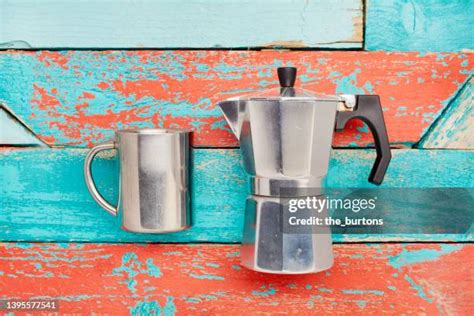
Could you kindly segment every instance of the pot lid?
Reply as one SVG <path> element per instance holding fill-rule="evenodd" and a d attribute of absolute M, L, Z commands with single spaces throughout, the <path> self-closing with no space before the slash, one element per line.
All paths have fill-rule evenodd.
<path fill-rule="evenodd" d="M 318 94 L 311 91 L 300 88 L 295 88 L 294 85 L 296 80 L 297 68 L 293 67 L 279 67 L 277 71 L 280 84 L 280 88 L 275 88 L 263 90 L 254 94 L 250 94 L 237 98 L 241 100 L 256 100 L 261 101 L 265 100 L 272 101 L 329 101 L 338 102 L 342 100 L 341 97 L 332 95 Z"/>

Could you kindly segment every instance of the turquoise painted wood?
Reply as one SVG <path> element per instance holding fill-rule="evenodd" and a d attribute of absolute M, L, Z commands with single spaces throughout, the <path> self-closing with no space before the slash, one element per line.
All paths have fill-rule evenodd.
<path fill-rule="evenodd" d="M 269 0 L 249 1 L 228 0 L 168 1 L 129 0 L 107 1 L 69 1 L 54 0 L 44 3 L 32 0 L 0 1 L 0 42 L 3 48 L 158 48 L 274 47 L 313 47 L 336 48 L 362 48 L 363 9 L 361 0 L 341 0 L 336 2 L 329 0 L 308 1 L 304 0 L 291 1 L 287 0 L 273 1 Z"/>
<path fill-rule="evenodd" d="M 245 200 L 247 195 L 245 175 L 240 165 L 240 155 L 238 150 L 196 149 L 192 151 L 193 166 L 192 179 L 192 202 L 194 225 L 191 229 L 180 233 L 160 235 L 134 234 L 120 230 L 118 221 L 103 210 L 89 196 L 82 175 L 84 157 L 87 150 L 79 149 L 3 149 L 0 158 L 1 183 L 0 188 L 0 241 L 55 241 L 59 242 L 78 241 L 105 242 L 240 242 Z M 394 150 L 392 163 L 382 187 L 474 187 L 474 151 L 461 151 Z M 375 152 L 368 150 L 335 150 L 332 157 L 328 177 L 328 187 L 371 187 L 367 180 Z M 109 201 L 116 201 L 118 177 L 117 163 L 112 153 L 105 153 L 104 157 L 95 161 L 93 171 L 99 189 Z M 459 241 L 472 240 L 472 234 L 454 235 L 334 235 L 335 242 L 360 241 L 435 241 Z M 391 211 L 396 216 L 402 216 L 407 204 L 396 200 Z"/>
<path fill-rule="evenodd" d="M 418 147 L 423 148 L 439 148 L 462 149 L 474 149 L 474 78 L 471 77 L 457 95 L 450 103 L 437 120 L 431 126 L 420 142 Z"/>
<path fill-rule="evenodd" d="M 325 94 L 346 93 L 380 95 L 391 143 L 409 147 L 419 141 L 424 132 L 452 98 L 473 71 L 474 54 L 454 53 L 438 53 L 434 54 L 334 51 L 315 52 L 311 51 L 171 51 L 144 50 L 140 51 L 72 51 L 0 52 L 0 99 L 30 126 L 38 137 L 52 146 L 88 146 L 111 139 L 114 130 L 123 128 L 176 127 L 188 128 L 194 131 L 192 139 L 193 145 L 207 147 L 237 147 L 238 143 L 216 105 L 217 101 L 278 86 L 275 68 L 286 64 L 298 67 L 297 85 L 308 90 Z M 372 136 L 360 121 L 351 121 L 344 132 L 336 133 L 333 144 L 337 147 L 356 147 L 367 146 L 373 142 Z"/>
<path fill-rule="evenodd" d="M 369 50 L 433 52 L 438 51 L 460 51 L 466 49 L 474 49 L 474 21 L 473 17 L 474 7 L 474 1 L 470 0 L 367 0 L 366 4 L 367 10 L 365 36 L 365 48 Z"/>
<path fill-rule="evenodd" d="M 46 146 L 43 142 L 36 137 L 29 129 L 28 127 L 18 120 L 18 118 L 14 117 L 10 111 L 0 103 L 0 145 L 4 145 L 27 146 L 31 145 L 36 146 Z"/>

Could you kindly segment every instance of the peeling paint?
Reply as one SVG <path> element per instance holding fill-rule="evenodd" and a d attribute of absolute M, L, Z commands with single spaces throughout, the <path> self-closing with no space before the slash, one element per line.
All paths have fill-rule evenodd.
<path fill-rule="evenodd" d="M 142 315 L 170 316 L 176 314 L 176 308 L 173 302 L 173 297 L 166 297 L 166 303 L 163 307 L 156 301 L 143 301 L 139 302 L 134 306 L 130 308 L 130 314 L 135 316 Z"/>
<path fill-rule="evenodd" d="M 248 192 L 245 173 L 242 168 L 238 149 L 193 149 L 191 153 L 193 165 L 192 174 L 192 192 L 194 224 L 190 230 L 172 234 L 136 234 L 124 231 L 120 227 L 120 223 L 101 209 L 91 197 L 83 181 L 83 162 L 87 149 L 31 149 L 11 150 L 3 149 L 0 158 L 0 172 L 6 184 L 0 187 L 0 196 L 6 201 L 0 213 L 0 227 L 9 227 L 9 230 L 0 230 L 0 239 L 5 240 L 57 241 L 72 240 L 90 242 L 224 242 L 239 243 L 242 237 L 243 209 Z M 394 149 L 392 162 L 382 188 L 401 187 L 421 188 L 436 187 L 441 188 L 472 187 L 472 151 L 450 150 L 437 151 Z M 374 150 L 333 150 L 328 171 L 327 186 L 334 188 L 340 187 L 365 188 L 373 186 L 367 180 L 375 155 Z M 430 235 L 416 234 L 393 235 L 389 234 L 371 235 L 334 235 L 334 242 L 389 241 L 472 241 L 473 233 L 451 235 L 437 234 Z M 110 157 L 99 157 L 94 163 L 93 173 L 98 186 L 109 201 L 117 201 L 118 181 L 117 160 Z M 145 260 L 139 257 L 140 270 L 149 270 Z M 240 254 L 237 248 L 234 253 L 225 253 L 231 258 L 237 258 Z M 153 260 L 152 264 L 160 267 L 161 273 L 167 273 L 161 267 L 161 262 Z M 184 254 L 167 254 L 168 258 L 181 258 Z M 31 204 L 40 207 L 42 212 L 32 212 Z M 393 200 L 393 212 L 398 212 L 397 200 Z M 206 262 L 197 260 L 196 265 L 203 266 Z M 204 266 L 216 271 L 221 268 Z M 211 274 L 225 276 L 217 272 Z M 27 195 L 29 203 L 24 202 Z M 214 265 L 220 263 L 207 261 Z M 133 263 L 132 257 L 127 264 Z M 128 275 L 122 271 L 124 278 Z M 191 271 L 198 274 L 202 272 Z"/>
<path fill-rule="evenodd" d="M 458 245 L 443 244 L 439 246 L 439 250 L 437 249 L 404 250 L 397 255 L 398 256 L 391 257 L 389 261 L 390 265 L 397 269 L 399 269 L 405 266 L 414 264 L 422 262 L 433 261 L 444 255 L 461 249 L 462 248 Z"/>
<path fill-rule="evenodd" d="M 418 296 L 430 303 L 434 302 L 433 301 L 432 299 L 428 297 L 424 291 L 423 287 L 422 287 L 414 282 L 412 278 L 411 278 L 407 275 L 405 275 L 405 280 L 407 280 L 410 284 L 412 288 L 416 290 Z"/>
<path fill-rule="evenodd" d="M 252 291 L 252 295 L 255 296 L 269 296 L 277 294 L 275 289 L 271 287 L 267 288 L 264 286 L 263 285 L 262 290 L 256 291 L 257 290 Z"/>
<path fill-rule="evenodd" d="M 270 80 L 275 68 L 284 64 L 297 66 L 300 79 L 296 85 L 314 92 L 330 94 L 339 93 L 371 93 L 381 95 L 383 107 L 391 141 L 395 143 L 413 143 L 418 141 L 423 132 L 473 70 L 465 65 L 473 65 L 474 54 L 444 54 L 442 60 L 435 54 L 367 52 L 317 52 L 317 58 L 310 52 L 266 51 L 259 52 L 229 51 L 40 51 L 36 52 L 1 52 L 0 59 L 4 71 L 0 72 L 0 98 L 7 102 L 14 112 L 25 121 L 42 140 L 54 145 L 87 146 L 112 139 L 114 129 L 146 127 L 180 127 L 194 129 L 193 146 L 238 146 L 237 142 L 215 105 L 217 101 L 245 93 L 278 86 L 278 79 Z M 335 135 L 334 146 L 366 146 L 373 142 L 370 133 L 358 136 L 357 127 L 364 126 L 358 121 L 349 122 L 346 131 Z M 400 105 L 409 108 L 402 114 L 396 110 Z M 423 113 L 430 113 L 429 119 L 423 119 Z M 437 78 L 430 78 L 433 72 Z"/>
<path fill-rule="evenodd" d="M 428 128 L 417 146 L 421 148 L 445 148 L 468 149 L 474 149 L 474 116 L 474 78 L 470 77 L 458 93 L 453 97 L 438 117 L 435 113 L 430 113 L 430 119 L 434 121 L 432 125 Z"/>
<path fill-rule="evenodd" d="M 458 244 L 459 249 L 445 254 L 434 260 L 419 261 L 396 269 L 390 263 L 391 258 L 404 255 L 404 251 L 439 251 L 444 244 L 424 243 L 398 244 L 389 243 L 377 244 L 334 244 L 336 259 L 330 274 L 322 273 L 297 276 L 262 274 L 244 269 L 236 270 L 232 267 L 239 264 L 239 258 L 231 255 L 238 251 L 239 245 L 203 244 L 71 244 L 60 246 L 56 244 L 34 243 L 26 247 L 19 243 L 0 243 L 0 282 L 13 293 L 5 296 L 19 298 L 15 293 L 28 289 L 28 293 L 42 293 L 28 298 L 39 299 L 58 299 L 61 313 L 89 314 L 92 310 L 99 314 L 121 315 L 129 313 L 133 315 L 216 314 L 250 314 L 286 312 L 290 314 L 321 314 L 330 312 L 351 314 L 444 314 L 463 315 L 472 310 L 473 304 L 469 297 L 472 283 L 470 278 L 474 244 Z M 219 275 L 225 276 L 225 281 L 194 278 L 189 273 L 189 262 L 195 262 L 204 267 L 203 273 L 219 271 Z M 156 277 L 140 270 L 147 270 L 147 262 L 159 262 L 163 275 Z M 137 281 L 134 295 L 123 281 L 131 272 L 139 272 L 134 277 Z M 45 257 L 58 265 L 50 266 L 43 264 Z M 53 275 L 47 279 L 36 276 L 47 274 Z M 177 251 L 182 255 L 178 256 L 166 254 Z M 57 288 L 61 288 L 61 296 L 57 292 Z"/>
<path fill-rule="evenodd" d="M 224 277 L 210 274 L 206 274 L 200 275 L 193 273 L 191 273 L 190 276 L 197 279 L 217 280 L 221 281 L 224 280 Z"/>
<path fill-rule="evenodd" d="M 384 291 L 376 290 L 343 290 L 342 292 L 345 294 L 365 295 L 369 294 L 373 294 L 378 296 L 382 296 L 386 293 Z"/>
<path fill-rule="evenodd" d="M 146 274 L 152 277 L 161 277 L 162 275 L 159 268 L 154 264 L 152 258 L 147 258 L 145 265 L 139 260 L 137 255 L 133 252 L 125 253 L 122 259 L 122 266 L 113 269 L 113 274 L 120 276 L 126 276 L 126 280 L 122 282 L 124 282 L 132 293 L 136 294 L 137 290 L 136 287 L 138 283 L 137 278 L 138 274 Z"/>

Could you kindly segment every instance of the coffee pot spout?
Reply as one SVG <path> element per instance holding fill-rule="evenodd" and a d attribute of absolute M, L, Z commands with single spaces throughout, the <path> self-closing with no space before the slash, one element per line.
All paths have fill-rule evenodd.
<path fill-rule="evenodd" d="M 222 101 L 217 104 L 221 110 L 224 116 L 236 138 L 240 140 L 241 129 L 243 122 L 243 118 L 245 111 L 245 102 L 238 99 L 228 99 L 230 100 Z"/>

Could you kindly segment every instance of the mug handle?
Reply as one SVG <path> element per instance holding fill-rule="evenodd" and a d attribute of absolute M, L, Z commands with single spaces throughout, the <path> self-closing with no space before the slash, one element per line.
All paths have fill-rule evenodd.
<path fill-rule="evenodd" d="M 108 203 L 98 191 L 95 185 L 92 175 L 91 166 L 92 162 L 95 157 L 100 151 L 116 149 L 115 142 L 109 142 L 107 143 L 103 143 L 95 146 L 90 150 L 86 156 L 84 164 L 84 175 L 86 184 L 89 191 L 94 200 L 104 209 L 110 214 L 117 217 L 117 208 Z"/>

